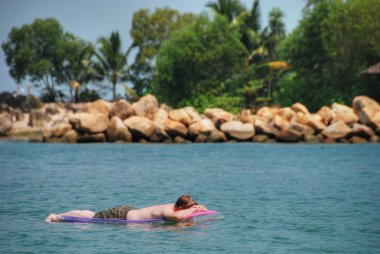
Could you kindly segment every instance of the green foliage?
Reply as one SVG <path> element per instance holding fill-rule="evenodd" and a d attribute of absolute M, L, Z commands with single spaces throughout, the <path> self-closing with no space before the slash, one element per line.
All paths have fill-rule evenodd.
<path fill-rule="evenodd" d="M 250 80 L 240 91 L 242 95 L 244 98 L 244 108 L 253 108 L 258 105 L 257 104 L 257 100 L 260 100 L 260 92 L 264 89 L 266 85 L 264 80 L 262 79 L 256 79 L 254 80 Z"/>
<path fill-rule="evenodd" d="M 249 53 L 262 46 L 262 42 L 260 34 L 260 17 L 259 0 L 255 0 L 252 7 L 250 11 L 246 10 L 240 13 L 240 14 L 236 19 L 234 23 L 238 26 L 241 34 L 241 41 L 245 46 Z"/>
<path fill-rule="evenodd" d="M 233 8 L 222 8 L 216 9 L 216 14 L 225 16 L 231 21 L 231 25 L 236 27 L 240 33 L 240 39 L 248 52 L 245 56 L 244 72 L 242 74 L 242 78 L 239 83 L 239 87 L 243 87 L 241 94 L 244 98 L 245 107 L 251 107 L 260 106 L 268 103 L 272 101 L 272 91 L 277 89 L 277 82 L 283 71 L 274 71 L 267 67 L 266 63 L 270 61 L 278 61 L 278 46 L 285 37 L 285 26 L 283 22 L 283 13 L 277 8 L 272 9 L 269 15 L 269 24 L 262 31 L 260 28 L 260 15 L 259 0 L 255 0 L 250 10 L 241 7 L 237 13 Z M 251 86 L 255 82 L 261 83 L 260 88 Z M 240 2 L 236 1 L 226 1 L 229 2 L 235 2 L 241 6 Z M 220 3 L 213 3 L 219 7 Z M 233 17 L 232 21 L 230 17 Z"/>
<path fill-rule="evenodd" d="M 212 9 L 215 13 L 226 17 L 230 23 L 232 21 L 242 13 L 245 9 L 239 0 L 218 0 L 215 2 L 208 2 L 206 6 Z"/>
<path fill-rule="evenodd" d="M 134 102 L 138 101 L 140 97 L 138 95 L 135 90 L 127 85 L 124 85 L 125 97 L 129 102 Z"/>
<path fill-rule="evenodd" d="M 284 13 L 278 8 L 274 8 L 270 11 L 269 16 L 269 23 L 267 27 L 263 32 L 262 36 L 264 39 L 266 47 L 269 53 L 269 59 L 273 61 L 278 60 L 277 47 L 282 41 L 285 37 L 285 26 L 283 22 Z"/>
<path fill-rule="evenodd" d="M 240 36 L 237 29 L 229 24 L 229 23 L 224 17 L 216 16 L 214 20 L 210 20 L 207 16 L 201 15 L 192 23 L 180 30 L 176 32 L 161 46 L 157 62 L 157 74 L 152 92 L 158 96 L 160 100 L 175 107 L 179 106 L 183 106 L 188 103 L 193 104 L 204 105 L 196 102 L 202 96 L 219 96 L 227 92 L 231 97 L 236 90 L 235 85 L 226 81 L 241 73 L 246 52 L 244 47 L 239 40 Z"/>
<path fill-rule="evenodd" d="M 215 95 L 200 95 L 194 98 L 194 99 L 187 102 L 184 102 L 184 105 L 191 105 L 195 107 L 199 112 L 203 112 L 207 108 L 223 108 L 223 109 L 236 114 L 240 112 L 240 111 L 243 107 L 243 100 L 241 96 L 234 96 L 228 93 L 223 93 L 225 94 Z"/>
<path fill-rule="evenodd" d="M 63 78 L 63 65 L 68 56 L 67 49 L 71 47 L 71 42 L 73 35 L 64 32 L 62 27 L 57 20 L 51 18 L 46 19 L 36 19 L 33 23 L 24 25 L 19 28 L 13 28 L 8 35 L 8 38 L 2 45 L 10 71 L 10 75 L 19 83 L 28 78 L 29 78 L 37 85 L 43 85 L 44 89 L 44 98 L 48 101 L 54 101 L 58 93 L 55 89 L 55 85 L 61 83 Z"/>
<path fill-rule="evenodd" d="M 97 91 L 96 91 L 92 89 L 85 88 L 79 93 L 80 101 L 85 102 L 92 102 L 97 100 L 101 98 Z"/>
<path fill-rule="evenodd" d="M 380 6 L 377 0 L 352 0 L 347 2 L 330 0 L 322 0 L 314 3 L 313 8 L 306 11 L 299 25 L 282 45 L 282 56 L 289 61 L 294 73 L 291 79 L 287 78 L 282 80 L 277 98 L 281 104 L 286 104 L 290 101 L 300 101 L 312 110 L 316 110 L 323 105 L 328 105 L 335 101 L 343 102 L 347 104 L 351 103 L 353 97 L 359 94 L 366 94 L 376 99 L 380 99 L 380 82 L 374 77 L 363 76 L 361 71 L 380 60 L 380 24 L 379 20 Z"/>
<path fill-rule="evenodd" d="M 129 48 L 125 54 L 122 50 L 122 43 L 118 32 L 112 32 L 109 38 L 103 37 L 99 38 L 98 43 L 100 47 L 96 53 L 99 62 L 96 67 L 99 74 L 103 77 L 107 78 L 112 85 L 113 89 L 113 100 L 117 99 L 116 98 L 116 86 L 118 82 L 127 80 L 129 76 L 128 74 L 127 61 L 128 55 L 132 47 Z"/>
<path fill-rule="evenodd" d="M 182 14 L 175 10 L 174 10 L 167 7 L 162 9 L 158 8 L 151 14 L 148 9 L 141 9 L 133 14 L 132 28 L 130 33 L 134 41 L 134 47 L 138 50 L 135 61 L 131 68 L 132 74 L 132 80 L 134 84 L 134 88 L 138 95 L 142 95 L 148 89 L 150 89 L 150 85 L 152 81 L 155 70 L 155 65 L 158 52 L 161 45 L 163 43 L 169 38 L 172 32 L 178 30 L 190 22 L 194 19 L 193 15 L 188 13 Z"/>

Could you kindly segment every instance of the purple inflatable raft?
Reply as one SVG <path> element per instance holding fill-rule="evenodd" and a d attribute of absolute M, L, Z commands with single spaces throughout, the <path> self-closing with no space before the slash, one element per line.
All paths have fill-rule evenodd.
<path fill-rule="evenodd" d="M 79 217 L 67 216 L 62 216 L 62 222 L 66 222 L 87 223 L 117 223 L 121 224 L 132 223 L 148 223 L 159 222 L 163 222 L 167 221 L 166 219 L 162 218 L 157 219 L 141 220 L 130 220 L 112 219 L 90 218 Z M 203 211 L 195 212 L 189 215 L 184 218 L 185 221 L 196 219 L 196 218 L 201 217 L 215 215 L 219 214 L 219 212 L 212 210 L 205 210 L 207 211 Z"/>

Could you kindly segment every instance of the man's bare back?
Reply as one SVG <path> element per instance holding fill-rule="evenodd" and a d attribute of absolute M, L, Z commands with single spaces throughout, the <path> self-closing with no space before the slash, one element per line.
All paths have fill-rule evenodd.
<path fill-rule="evenodd" d="M 177 210 L 174 204 L 166 204 L 162 205 L 159 205 L 147 207 L 141 209 L 129 211 L 127 215 L 127 220 L 143 220 L 160 218 L 164 218 L 170 220 L 177 221 L 181 220 L 188 215 L 196 211 L 207 210 L 206 206 L 199 205 L 195 205 L 187 209 Z"/>

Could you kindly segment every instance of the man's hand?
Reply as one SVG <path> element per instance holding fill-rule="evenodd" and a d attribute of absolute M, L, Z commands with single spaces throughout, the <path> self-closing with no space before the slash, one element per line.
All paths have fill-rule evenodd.
<path fill-rule="evenodd" d="M 191 207 L 194 211 L 194 212 L 205 211 L 208 209 L 204 206 L 202 205 L 195 205 Z"/>

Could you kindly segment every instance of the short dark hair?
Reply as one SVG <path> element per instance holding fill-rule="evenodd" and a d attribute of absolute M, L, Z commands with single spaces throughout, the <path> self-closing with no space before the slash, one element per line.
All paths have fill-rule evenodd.
<path fill-rule="evenodd" d="M 194 205 L 198 205 L 198 204 L 191 196 L 186 194 L 187 195 L 181 195 L 183 196 L 179 197 L 175 204 L 175 208 L 177 209 L 181 207 L 183 209 L 187 209 L 193 206 Z"/>

